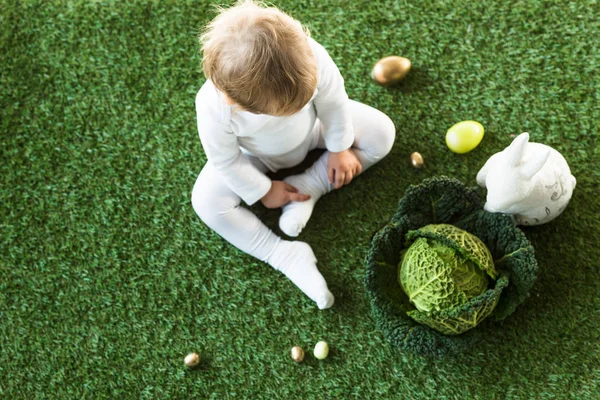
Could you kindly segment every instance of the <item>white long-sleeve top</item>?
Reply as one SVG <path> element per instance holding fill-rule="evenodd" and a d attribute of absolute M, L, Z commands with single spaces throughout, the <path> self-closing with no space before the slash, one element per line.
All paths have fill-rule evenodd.
<path fill-rule="evenodd" d="M 317 62 L 318 76 L 317 88 L 312 98 L 302 110 L 290 116 L 280 117 L 242 111 L 228 104 L 223 93 L 218 90 L 208 79 L 196 96 L 196 109 L 199 135 L 207 158 L 221 174 L 224 181 L 231 190 L 250 205 L 261 199 L 270 190 L 271 181 L 266 175 L 251 164 L 247 157 L 243 156 L 242 149 L 254 156 L 265 158 L 281 156 L 292 151 L 303 143 L 311 133 L 317 118 L 320 120 L 327 149 L 332 152 L 339 152 L 350 148 L 354 140 L 354 132 L 349 111 L 349 102 L 344 86 L 344 81 L 337 67 L 323 46 L 309 38 L 312 50 Z"/>

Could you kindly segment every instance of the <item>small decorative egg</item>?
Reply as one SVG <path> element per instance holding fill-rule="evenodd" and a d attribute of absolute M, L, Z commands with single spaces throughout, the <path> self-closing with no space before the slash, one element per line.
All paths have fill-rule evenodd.
<path fill-rule="evenodd" d="M 184 361 L 185 365 L 189 368 L 193 368 L 197 366 L 200 362 L 200 358 L 199 354 L 195 353 L 190 353 L 185 357 Z"/>
<path fill-rule="evenodd" d="M 448 147 L 451 151 L 459 154 L 463 154 L 473 150 L 479 145 L 484 135 L 484 128 L 479 122 L 473 121 L 463 121 L 454 125 L 447 131 L 445 139 Z"/>
<path fill-rule="evenodd" d="M 383 86 L 387 86 L 395 84 L 402 80 L 407 75 L 411 68 L 411 61 L 407 58 L 396 56 L 391 56 L 380 59 L 374 66 L 371 73 L 372 80 Z"/>
<path fill-rule="evenodd" d="M 319 341 L 316 345 L 314 351 L 314 355 L 317 359 L 321 360 L 325 359 L 328 355 L 329 349 L 328 343 L 324 341 Z"/>
<path fill-rule="evenodd" d="M 294 346 L 291 350 L 291 358 L 296 362 L 302 362 L 305 354 L 303 349 L 299 346 Z"/>
<path fill-rule="evenodd" d="M 411 163 L 413 167 L 418 168 L 422 168 L 424 165 L 424 160 L 421 154 L 417 152 L 413 152 L 410 157 Z"/>

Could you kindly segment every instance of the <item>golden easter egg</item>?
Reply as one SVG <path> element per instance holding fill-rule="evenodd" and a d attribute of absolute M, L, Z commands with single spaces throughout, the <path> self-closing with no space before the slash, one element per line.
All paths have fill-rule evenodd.
<path fill-rule="evenodd" d="M 413 167 L 418 168 L 422 168 L 424 165 L 424 160 L 421 154 L 417 152 L 413 152 L 410 157 L 411 163 Z"/>
<path fill-rule="evenodd" d="M 412 65 L 410 60 L 406 58 L 397 56 L 391 56 L 380 59 L 374 66 L 371 73 L 372 79 L 380 85 L 387 86 L 395 84 L 399 82 L 407 75 L 410 70 Z"/>
<path fill-rule="evenodd" d="M 189 368 L 193 368 L 197 366 L 200 362 L 200 358 L 199 354 L 195 353 L 190 353 L 185 357 L 184 361 L 185 365 Z"/>
<path fill-rule="evenodd" d="M 303 349 L 299 346 L 294 346 L 291 350 L 291 355 L 292 359 L 296 362 L 301 362 L 304 360 L 304 356 L 305 354 Z"/>

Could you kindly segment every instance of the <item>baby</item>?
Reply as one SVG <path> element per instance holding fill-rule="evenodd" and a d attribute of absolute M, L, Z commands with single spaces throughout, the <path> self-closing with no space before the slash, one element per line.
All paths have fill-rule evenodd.
<path fill-rule="evenodd" d="M 316 265 L 317 261 L 311 247 L 305 242 L 284 240 L 269 229 L 249 210 L 240 206 L 241 200 L 250 206 L 260 200 L 266 208 L 283 208 L 278 226 L 287 236 L 297 237 L 305 226 L 318 199 L 325 194 L 348 184 L 358 175 L 386 156 L 391 149 L 395 138 L 394 123 L 382 112 L 348 98 L 340 72 L 324 47 L 312 39 L 300 23 L 276 8 L 268 8 L 251 0 L 247 0 L 221 12 L 208 26 L 200 41 L 203 52 L 203 70 L 207 80 L 196 96 L 198 130 L 207 161 L 193 187 L 192 204 L 200 219 L 223 238 L 241 250 L 267 263 L 285 275 L 323 310 L 333 306 L 334 298 Z M 299 165 L 314 148 L 327 149 L 314 164 L 301 174 L 287 177 L 283 181 L 271 180 L 266 173 Z"/>

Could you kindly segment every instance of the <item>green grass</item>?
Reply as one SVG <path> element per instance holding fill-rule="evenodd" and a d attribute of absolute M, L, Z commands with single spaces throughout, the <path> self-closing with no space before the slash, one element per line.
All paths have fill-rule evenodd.
<path fill-rule="evenodd" d="M 239 252 L 203 225 L 190 206 L 190 190 L 206 159 L 196 132 L 194 97 L 203 82 L 195 34 L 214 15 L 207 1 L 0 1 L 0 399 L 227 398 L 399 398 L 473 399 L 598 398 L 600 391 L 600 233 L 600 107 L 600 4 L 596 1 L 326 1 L 281 1 L 276 4 L 310 26 L 313 37 L 326 47 L 343 72 L 349 96 L 390 114 L 397 127 L 397 141 L 389 157 L 350 185 L 322 199 L 301 239 L 311 243 L 337 302 L 333 310 L 319 311 L 302 293 L 271 268 Z M 569 208 L 553 223 L 524 231 L 535 247 L 542 272 L 530 299 L 471 353 L 432 361 L 393 350 L 374 326 L 363 284 L 365 259 L 372 234 L 388 221 L 407 186 L 443 173 L 474 185 L 476 173 L 490 155 L 508 146 L 512 135 L 524 132 L 564 153 L 579 183 Z M 449 126 L 466 118 L 481 121 L 487 136 L 474 152 L 460 156 L 449 152 L 442 139 Z M 381 57 L 393 54 L 407 56 L 414 68 L 401 86 L 389 90 L 370 82 L 370 68 Z M 330 358 L 319 362 L 311 356 L 301 365 L 289 359 L 290 347 L 301 344 L 308 353 L 319 339 L 331 344 Z M 202 353 L 202 368 L 188 372 L 181 361 L 192 349 Z M 412 170 L 408 157 L 412 151 L 422 152 L 428 168 Z M 277 213 L 258 206 L 252 208 L 276 229 Z"/>

